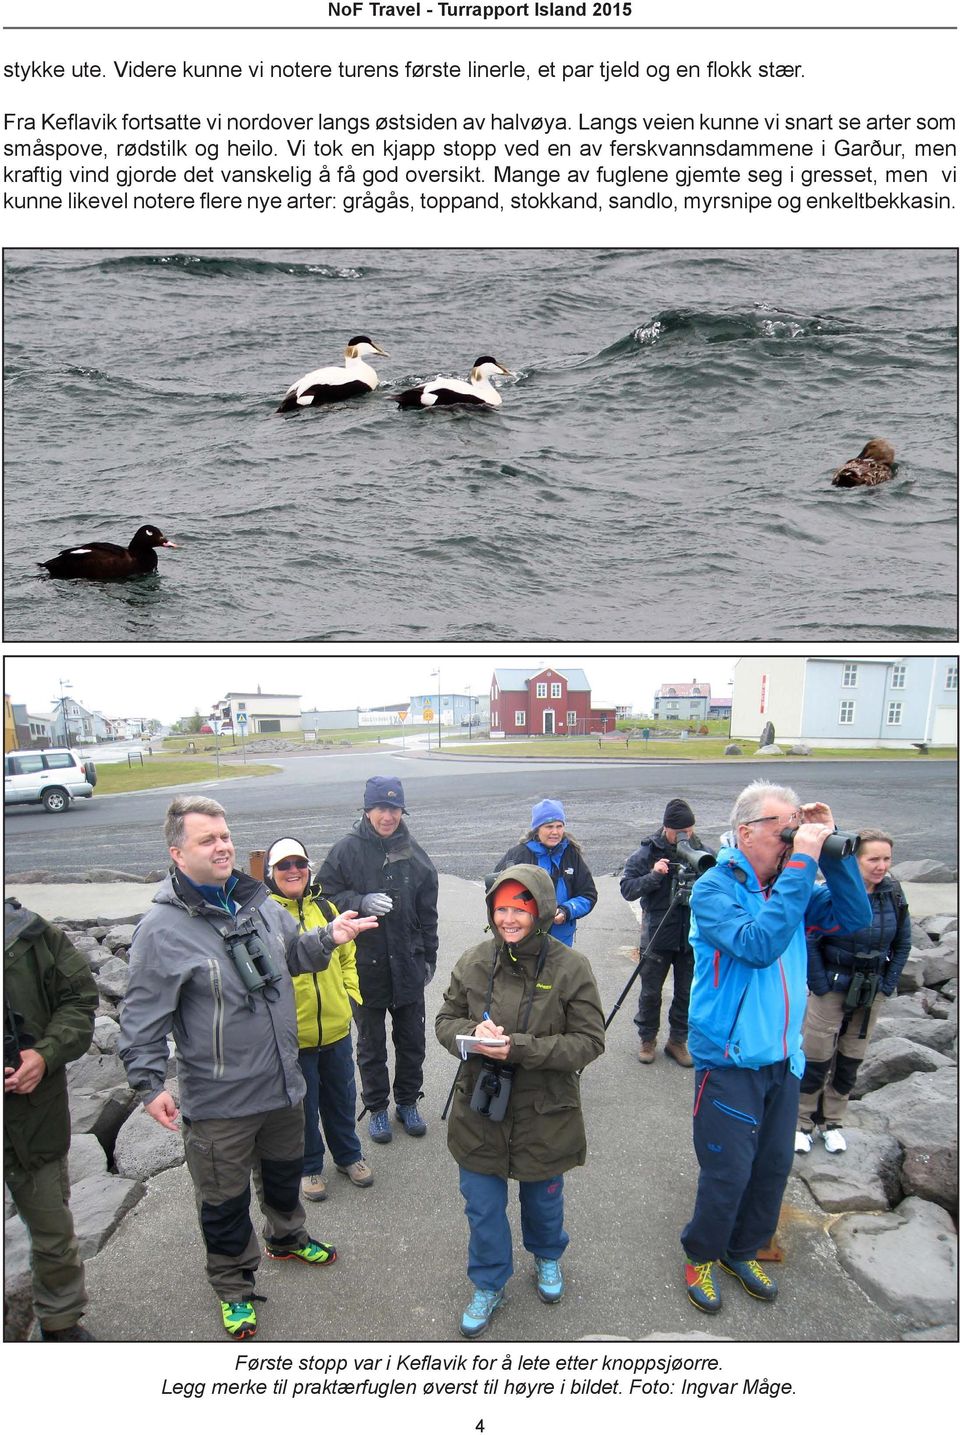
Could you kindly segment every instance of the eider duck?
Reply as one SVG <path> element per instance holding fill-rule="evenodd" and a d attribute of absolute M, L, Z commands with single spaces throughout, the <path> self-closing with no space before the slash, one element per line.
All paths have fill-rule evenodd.
<path fill-rule="evenodd" d="M 37 565 L 47 569 L 50 576 L 61 578 L 84 578 L 96 581 L 115 581 L 142 576 L 156 571 L 158 564 L 156 547 L 177 548 L 176 544 L 166 538 L 159 529 L 151 525 L 144 525 L 139 528 L 127 548 L 109 542 L 91 542 L 63 550 L 53 558 Z"/>
<path fill-rule="evenodd" d="M 892 478 L 894 474 L 894 450 L 891 444 L 885 440 L 874 438 L 867 443 L 857 457 L 846 462 L 834 474 L 831 481 L 833 486 L 845 487 L 866 486 L 875 486 Z"/>
<path fill-rule="evenodd" d="M 492 376 L 498 373 L 513 377 L 511 372 L 491 356 L 481 356 L 476 361 L 470 374 L 469 382 L 445 378 L 441 378 L 403 392 L 394 396 L 399 406 L 432 408 L 443 405 L 474 405 L 488 407 L 501 406 L 501 397 L 490 381 Z"/>
<path fill-rule="evenodd" d="M 307 374 L 288 389 L 277 409 L 276 413 L 284 413 L 313 405 L 333 402 L 368 393 L 378 386 L 379 381 L 375 370 L 363 361 L 367 355 L 390 356 L 367 336 L 362 335 L 351 338 L 344 351 L 345 367 L 331 366 L 315 370 Z"/>

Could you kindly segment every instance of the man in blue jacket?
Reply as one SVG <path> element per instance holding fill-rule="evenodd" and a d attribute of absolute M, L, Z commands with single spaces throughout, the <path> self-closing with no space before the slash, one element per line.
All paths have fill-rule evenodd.
<path fill-rule="evenodd" d="M 689 1011 L 689 1045 L 696 1069 L 692 1134 L 700 1172 L 694 1213 L 681 1235 L 686 1258 L 685 1277 L 689 1299 L 702 1311 L 716 1312 L 721 1304 L 715 1265 L 735 1276 L 751 1296 L 770 1301 L 778 1289 L 755 1258 L 775 1233 L 782 1196 L 791 1167 L 804 1056 L 800 1044 L 807 989 L 806 931 L 855 932 L 870 921 L 870 908 L 855 856 L 838 859 L 822 854 L 823 843 L 836 828 L 829 807 L 822 803 L 802 804 L 792 789 L 756 781 L 739 794 L 716 866 L 696 881 L 691 898 L 691 939 L 695 964 Z M 826 885 L 814 885 L 819 864 Z M 796 829 L 792 841 L 783 837 L 785 829 Z"/>

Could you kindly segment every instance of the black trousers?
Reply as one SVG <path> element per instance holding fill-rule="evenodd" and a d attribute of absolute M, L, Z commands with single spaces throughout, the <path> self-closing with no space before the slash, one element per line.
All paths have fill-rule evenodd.
<path fill-rule="evenodd" d="M 641 1040 L 652 1040 L 658 1033 L 661 1014 L 661 992 L 668 973 L 673 966 L 673 996 L 668 1016 L 670 1040 L 685 1042 L 688 1034 L 688 1009 L 693 970 L 693 953 L 688 945 L 681 950 L 667 951 L 648 951 L 643 954 L 640 974 L 641 992 L 634 1022 L 638 1029 Z"/>
<path fill-rule="evenodd" d="M 386 1008 L 364 1005 L 355 1007 L 354 1012 L 358 1032 L 357 1057 L 364 1106 L 373 1112 L 385 1109 L 388 1105 L 390 1093 L 386 1033 L 386 1017 L 389 1010 L 392 1023 L 392 1037 L 395 1053 L 393 1091 L 395 1103 L 403 1105 L 415 1102 L 421 1094 L 425 1044 L 425 1002 L 422 994 L 416 1002 Z"/>

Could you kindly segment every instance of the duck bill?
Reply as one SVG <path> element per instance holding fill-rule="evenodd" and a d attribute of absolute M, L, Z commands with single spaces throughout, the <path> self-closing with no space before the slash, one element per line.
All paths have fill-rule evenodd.
<path fill-rule="evenodd" d="M 373 346 L 377 354 L 384 357 L 390 357 L 387 351 L 384 351 L 379 345 L 375 344 Z"/>
<path fill-rule="evenodd" d="M 509 377 L 516 377 L 516 374 L 511 371 L 502 365 L 497 365 L 502 374 Z"/>
<path fill-rule="evenodd" d="M 181 546 L 177 544 L 170 540 L 165 540 L 161 546 L 165 548 L 173 548 L 175 549 Z"/>

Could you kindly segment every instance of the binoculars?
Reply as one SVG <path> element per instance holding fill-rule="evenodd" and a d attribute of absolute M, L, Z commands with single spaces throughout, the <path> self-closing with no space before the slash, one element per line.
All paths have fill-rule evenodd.
<path fill-rule="evenodd" d="M 844 858 L 855 853 L 859 846 L 860 839 L 858 834 L 838 831 L 826 836 L 820 854 L 837 859 Z M 795 827 L 783 829 L 780 834 L 781 839 L 786 843 L 792 842 L 798 829 Z"/>
<path fill-rule="evenodd" d="M 268 950 L 257 933 L 253 930 L 223 936 L 236 969 L 248 992 L 254 993 L 279 981 L 280 975 Z"/>
<path fill-rule="evenodd" d="M 471 1097 L 470 1106 L 471 1110 L 496 1122 L 502 1121 L 506 1112 L 511 1092 L 514 1068 L 485 1058 Z"/>

